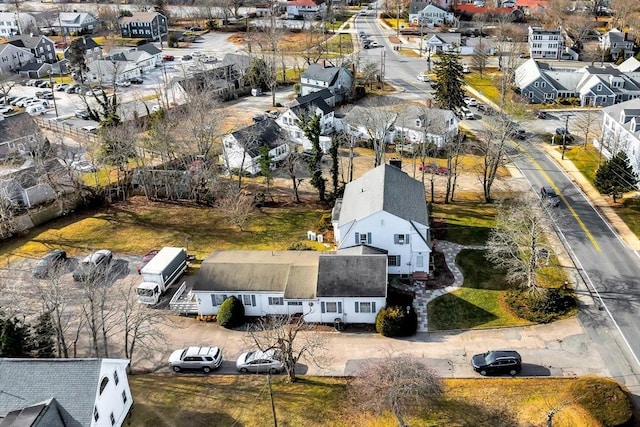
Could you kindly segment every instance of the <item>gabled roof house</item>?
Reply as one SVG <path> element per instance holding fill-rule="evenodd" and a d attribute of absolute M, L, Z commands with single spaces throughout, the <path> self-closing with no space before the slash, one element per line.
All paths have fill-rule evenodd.
<path fill-rule="evenodd" d="M 394 122 L 392 137 L 398 151 L 412 152 L 424 143 L 432 144 L 441 149 L 448 142 L 452 141 L 454 137 L 458 134 L 458 128 L 459 120 L 453 111 L 435 108 L 428 108 L 415 105 L 409 105 L 400 111 Z"/>
<path fill-rule="evenodd" d="M 29 50 L 34 56 L 38 62 L 54 63 L 58 61 L 55 51 L 54 42 L 47 37 L 42 35 L 40 36 L 18 35 L 10 38 L 8 42 L 9 43 L 15 46 Z"/>
<path fill-rule="evenodd" d="M 261 171 L 259 163 L 261 154 L 260 149 L 262 146 L 268 147 L 270 156 L 274 163 L 282 160 L 288 156 L 289 152 L 289 146 L 282 130 L 274 120 L 268 119 L 264 120 L 224 136 L 223 139 L 223 157 L 227 167 L 230 170 L 239 170 L 252 175 L 256 175 Z"/>
<path fill-rule="evenodd" d="M 431 240 L 424 184 L 412 178 L 398 167 L 385 164 L 371 170 L 359 178 L 347 184 L 342 199 L 337 200 L 332 213 L 332 222 L 335 242 L 339 252 L 347 248 L 364 245 L 387 252 L 389 274 L 418 277 L 425 277 L 430 271 Z"/>
<path fill-rule="evenodd" d="M 49 28 L 42 28 L 48 34 L 54 33 L 59 35 L 63 34 L 68 35 L 74 35 L 91 34 L 99 27 L 99 21 L 92 13 L 76 12 L 60 12 L 56 19 Z"/>
<path fill-rule="evenodd" d="M 310 117 L 316 114 L 320 119 L 320 130 L 321 132 L 320 145 L 323 152 L 327 153 L 331 144 L 331 138 L 326 136 L 334 131 L 334 109 L 328 105 L 321 96 L 316 96 L 312 93 L 302 98 L 299 98 L 295 105 L 290 107 L 276 119 L 276 123 L 289 134 L 291 140 L 302 146 L 304 151 L 311 151 L 313 148 L 311 143 L 307 137 L 301 127 L 302 120 L 304 120 L 305 116 Z"/>
<path fill-rule="evenodd" d="M 18 427 L 76 427 L 123 426 L 133 402 L 126 371 L 129 361 L 116 359 L 0 359 L 0 425 Z"/>
<path fill-rule="evenodd" d="M 609 51 L 612 60 L 615 61 L 620 58 L 627 59 L 634 56 L 635 46 L 635 37 L 628 32 L 622 32 L 615 28 L 614 28 L 609 31 L 600 37 L 600 48 L 605 51 Z"/>
<path fill-rule="evenodd" d="M 603 108 L 602 134 L 596 141 L 596 145 L 602 149 L 602 153 L 609 159 L 620 151 L 624 151 L 627 155 L 631 165 L 636 173 L 640 174 L 640 97 L 621 103 Z"/>
<path fill-rule="evenodd" d="M 347 100 L 352 89 L 353 81 L 354 76 L 352 70 L 342 67 L 329 66 L 324 62 L 321 64 L 311 64 L 301 75 L 300 85 L 301 87 L 301 96 L 327 89 L 334 95 L 336 103 L 341 103 Z"/>

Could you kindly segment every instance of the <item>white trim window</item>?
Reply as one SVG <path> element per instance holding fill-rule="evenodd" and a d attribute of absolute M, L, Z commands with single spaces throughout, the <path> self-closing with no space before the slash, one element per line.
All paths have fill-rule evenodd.
<path fill-rule="evenodd" d="M 242 302 L 244 306 L 256 306 L 256 299 L 255 295 L 245 294 L 241 294 L 243 295 L 238 295 L 238 297 Z"/>
<path fill-rule="evenodd" d="M 371 244 L 372 242 L 372 236 L 371 232 L 361 233 L 356 232 L 355 235 L 355 244 L 358 245 L 367 244 Z"/>
<path fill-rule="evenodd" d="M 394 237 L 394 243 L 400 245 L 409 244 L 410 240 L 410 235 L 408 234 L 395 234 Z"/>
<path fill-rule="evenodd" d="M 376 311 L 376 305 L 375 301 L 371 302 L 355 302 L 355 312 L 358 313 L 375 313 Z"/>
<path fill-rule="evenodd" d="M 268 305 L 277 306 L 283 306 L 284 304 L 284 298 L 282 297 L 268 297 Z"/>
<path fill-rule="evenodd" d="M 401 256 L 399 255 L 388 255 L 388 266 L 393 267 L 400 267 L 401 265 Z"/>
<path fill-rule="evenodd" d="M 324 313 L 342 313 L 342 302 L 338 301 L 339 302 L 323 302 L 325 301 L 321 302 L 321 312 Z"/>
<path fill-rule="evenodd" d="M 212 306 L 218 306 L 222 304 L 227 297 L 227 295 L 213 294 L 212 293 L 211 298 Z"/>
<path fill-rule="evenodd" d="M 302 301 L 287 301 L 287 305 L 290 306 L 301 306 L 303 305 Z"/>

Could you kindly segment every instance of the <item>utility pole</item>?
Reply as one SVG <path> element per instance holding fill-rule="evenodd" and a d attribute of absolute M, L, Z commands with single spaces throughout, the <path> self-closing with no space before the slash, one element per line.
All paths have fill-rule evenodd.
<path fill-rule="evenodd" d="M 399 39 L 400 33 L 400 5 L 401 7 L 399 0 L 397 0 L 397 10 L 396 31 L 396 35 Z"/>
<path fill-rule="evenodd" d="M 380 68 L 380 79 L 381 87 L 383 90 L 384 86 L 384 82 L 385 64 L 385 50 L 381 51 Z"/>
<path fill-rule="evenodd" d="M 50 69 L 48 73 L 49 77 L 49 83 L 51 94 L 53 94 L 53 89 L 52 72 Z M 54 95 L 53 97 L 53 102 L 55 111 L 56 119 L 58 116 L 58 112 L 56 100 Z"/>
<path fill-rule="evenodd" d="M 562 155 L 562 160 L 565 160 L 566 142 L 568 131 L 568 123 L 569 117 L 572 117 L 568 113 L 565 117 L 565 124 L 563 136 Z"/>
<path fill-rule="evenodd" d="M 423 45 L 423 27 L 421 19 L 419 19 L 418 24 L 419 22 L 420 30 L 420 42 L 419 51 L 419 55 L 420 59 L 422 57 Z"/>

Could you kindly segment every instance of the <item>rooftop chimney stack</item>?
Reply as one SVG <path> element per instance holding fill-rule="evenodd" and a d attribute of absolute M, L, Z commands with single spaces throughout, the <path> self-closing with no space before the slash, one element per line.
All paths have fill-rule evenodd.
<path fill-rule="evenodd" d="M 401 170 L 402 170 L 402 160 L 398 158 L 394 158 L 389 160 L 389 165 L 397 168 Z"/>

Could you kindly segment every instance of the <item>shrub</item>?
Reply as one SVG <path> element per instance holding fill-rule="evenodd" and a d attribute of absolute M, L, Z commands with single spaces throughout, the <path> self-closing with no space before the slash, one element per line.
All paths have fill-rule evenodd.
<path fill-rule="evenodd" d="M 576 299 L 570 291 L 559 289 L 544 289 L 538 293 L 534 293 L 528 290 L 519 289 L 510 291 L 506 294 L 506 302 L 514 313 L 519 317 L 537 323 L 549 323 L 565 315 L 577 307 Z"/>
<path fill-rule="evenodd" d="M 410 336 L 415 334 L 417 329 L 417 315 L 411 305 L 408 314 L 405 307 L 399 306 L 383 307 L 378 313 L 376 319 L 376 331 L 386 337 L 395 337 Z"/>
<path fill-rule="evenodd" d="M 217 316 L 217 320 L 220 325 L 226 328 L 232 328 L 240 326 L 244 324 L 244 306 L 240 300 L 234 296 L 229 297 L 220 305 Z"/>
<path fill-rule="evenodd" d="M 575 380 L 571 388 L 571 393 L 574 399 L 586 409 L 594 417 L 603 425 L 612 427 L 625 425 L 629 425 L 633 415 L 632 405 L 628 395 L 616 381 L 610 379 L 595 377 L 583 377 Z"/>
<path fill-rule="evenodd" d="M 294 251 L 313 251 L 314 249 L 306 244 L 302 242 L 295 242 L 287 247 L 287 250 Z"/>
<path fill-rule="evenodd" d="M 332 222 L 331 220 L 332 218 L 330 213 L 324 213 L 320 219 L 317 224 L 318 230 L 322 232 L 325 231 L 332 229 Z"/>

